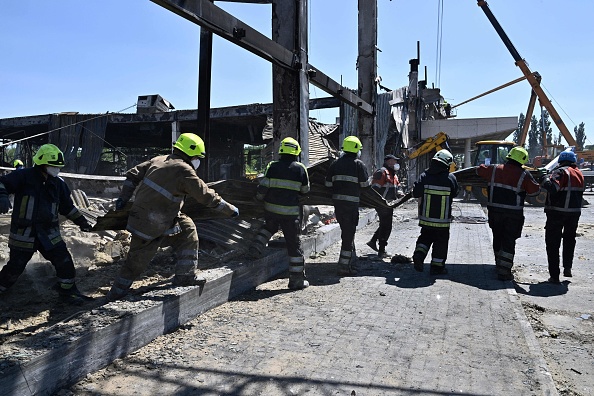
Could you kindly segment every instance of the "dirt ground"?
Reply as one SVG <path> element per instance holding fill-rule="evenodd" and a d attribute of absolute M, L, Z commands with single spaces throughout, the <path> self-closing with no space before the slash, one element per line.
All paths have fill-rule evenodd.
<path fill-rule="evenodd" d="M 562 278 L 562 285 L 552 285 L 545 282 L 548 277 L 544 240 L 544 216 L 542 208 L 526 207 L 526 221 L 522 238 L 518 240 L 515 273 L 516 278 L 515 287 L 532 326 L 560 395 L 585 396 L 594 388 L 594 303 L 594 259 L 592 247 L 594 236 L 594 206 L 584 208 L 579 229 L 573 273 L 574 278 Z M 50 327 L 65 322 L 82 311 L 93 310 L 95 301 L 79 306 L 64 305 L 51 290 L 53 269 L 43 258 L 36 256 L 13 288 L 0 298 L 0 371 L 15 361 L 29 359 L 28 351 L 17 349 L 15 341 L 30 337 Z M 206 313 L 178 331 L 161 337 L 125 359 L 120 360 L 68 389 L 61 390 L 58 394 L 63 396 L 96 394 L 96 382 L 103 378 L 113 376 L 123 371 L 158 370 L 160 365 L 174 364 L 176 352 L 186 348 L 190 332 L 194 343 L 206 342 L 206 337 L 200 337 L 200 327 L 204 324 L 224 326 L 235 310 L 247 311 L 264 308 L 254 304 L 260 300 L 260 295 L 274 293 L 286 288 L 286 279 L 275 279 L 262 285 L 256 290 Z M 100 298 L 106 293 L 117 272 L 120 261 L 126 254 L 127 236 L 126 232 L 80 233 L 75 225 L 65 223 L 63 233 L 77 264 L 77 282 L 81 290 L 92 297 Z M 172 275 L 172 267 L 168 254 L 161 253 L 140 281 L 133 285 L 139 292 L 152 285 L 166 283 Z M 411 201 L 396 211 L 394 233 L 411 233 L 416 236 L 418 232 L 416 224 L 416 204 Z M 4 264 L 8 256 L 7 231 L 4 225 L 0 238 L 0 265 Z M 415 246 L 409 241 L 394 253 L 410 256 Z M 151 360 L 150 368 L 137 362 Z M 237 340 L 225 340 L 226 345 L 232 345 Z M 114 388 L 126 386 L 125 380 Z M 371 225 L 364 232 L 373 232 Z M 594 194 L 589 199 L 594 205 Z"/>

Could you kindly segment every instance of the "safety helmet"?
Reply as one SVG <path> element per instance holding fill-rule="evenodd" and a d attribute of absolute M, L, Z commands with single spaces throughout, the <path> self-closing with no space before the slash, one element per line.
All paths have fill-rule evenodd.
<path fill-rule="evenodd" d="M 197 135 L 192 133 L 182 133 L 177 140 L 173 146 L 173 147 L 178 149 L 190 157 L 195 157 L 204 158 L 206 153 L 205 150 L 205 144 L 203 140 Z"/>
<path fill-rule="evenodd" d="M 575 163 L 577 162 L 577 157 L 575 153 L 571 151 L 564 151 L 560 153 L 558 160 L 558 162 L 565 162 L 563 161 Z"/>
<path fill-rule="evenodd" d="M 522 147 L 518 146 L 512 148 L 508 154 L 507 153 L 506 159 L 511 159 L 523 165 L 527 162 L 528 162 L 528 158 L 529 158 L 527 150 Z"/>
<path fill-rule="evenodd" d="M 23 162 L 21 160 L 17 159 L 13 162 L 13 167 L 17 168 L 15 167 L 19 166 L 24 166 Z"/>
<path fill-rule="evenodd" d="M 65 165 L 64 158 L 63 154 L 58 147 L 52 144 L 43 144 L 39 149 L 33 158 L 34 163 L 37 165 L 47 165 L 57 167 L 64 167 Z"/>
<path fill-rule="evenodd" d="M 279 149 L 279 154 L 288 154 L 298 156 L 301 152 L 301 148 L 298 142 L 294 138 L 288 137 L 284 139 L 281 142 Z"/>
<path fill-rule="evenodd" d="M 432 159 L 433 160 L 437 161 L 449 167 L 452 163 L 453 161 L 453 157 L 451 153 L 447 150 L 443 149 L 436 152 Z"/>
<path fill-rule="evenodd" d="M 342 151 L 352 153 L 358 153 L 362 148 L 362 144 L 360 140 L 355 136 L 347 136 L 344 140 L 342 146 Z"/>

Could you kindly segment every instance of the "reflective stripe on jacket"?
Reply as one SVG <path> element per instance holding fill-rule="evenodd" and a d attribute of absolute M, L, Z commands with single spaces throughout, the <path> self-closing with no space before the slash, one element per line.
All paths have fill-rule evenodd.
<path fill-rule="evenodd" d="M 413 191 L 413 196 L 419 199 L 418 213 L 420 226 L 439 228 L 449 228 L 451 220 L 451 210 L 454 197 L 458 194 L 459 188 L 456 177 L 448 172 L 447 168 L 441 168 L 433 166 L 420 175 L 419 180 L 414 184 Z"/>
<path fill-rule="evenodd" d="M 569 166 L 560 166 L 554 169 L 548 179 L 543 183 L 543 187 L 548 191 L 547 201 L 545 207 L 545 212 L 555 211 L 573 213 L 581 213 L 582 200 L 585 187 L 584 178 L 582 172 L 574 165 Z"/>
<path fill-rule="evenodd" d="M 477 168 L 476 172 L 479 176 L 488 181 L 488 202 L 487 207 L 491 210 L 502 212 L 514 211 L 515 213 L 522 214 L 526 195 L 537 195 L 541 188 L 528 171 L 514 161 L 509 161 L 505 164 L 493 165 L 481 165 Z"/>
<path fill-rule="evenodd" d="M 349 203 L 358 205 L 360 198 L 360 194 L 361 188 L 368 187 L 370 184 L 367 170 L 363 162 L 356 158 L 356 154 L 350 153 L 345 153 L 344 155 L 332 163 L 326 176 L 325 185 L 332 189 L 332 199 L 336 202 Z"/>
<path fill-rule="evenodd" d="M 295 156 L 281 155 L 280 160 L 269 163 L 266 169 L 264 177 L 260 182 L 257 189 L 258 195 L 264 199 L 264 207 L 266 211 L 279 215 L 288 216 L 299 216 L 300 212 L 299 205 L 299 195 L 309 192 L 310 187 L 307 169 L 302 163 L 294 160 Z"/>
<path fill-rule="evenodd" d="M 145 240 L 151 240 L 163 235 L 173 235 L 177 229 L 176 219 L 186 195 L 192 197 L 199 203 L 210 208 L 216 207 L 221 202 L 221 197 L 198 177 L 193 167 L 176 153 L 165 156 L 155 157 L 132 168 L 126 174 L 126 185 L 137 187 L 136 196 L 129 213 L 127 229 L 133 234 Z"/>

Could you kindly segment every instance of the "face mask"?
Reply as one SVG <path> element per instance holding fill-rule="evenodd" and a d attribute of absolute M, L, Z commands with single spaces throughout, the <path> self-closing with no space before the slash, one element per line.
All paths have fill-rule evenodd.
<path fill-rule="evenodd" d="M 196 160 L 191 160 L 191 162 L 193 166 L 196 170 L 199 168 L 200 164 L 200 159 L 194 159 Z"/>
<path fill-rule="evenodd" d="M 57 177 L 60 171 L 60 167 L 46 166 L 46 170 L 47 174 L 53 177 Z"/>
<path fill-rule="evenodd" d="M 396 172 L 397 171 L 400 169 L 400 165 L 397 163 L 396 163 L 393 168 Z"/>
<path fill-rule="evenodd" d="M 357 158 L 361 158 L 361 153 L 363 152 L 359 151 L 357 153 Z"/>

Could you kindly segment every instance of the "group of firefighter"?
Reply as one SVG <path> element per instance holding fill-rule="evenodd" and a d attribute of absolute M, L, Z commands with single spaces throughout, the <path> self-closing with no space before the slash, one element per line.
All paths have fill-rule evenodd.
<path fill-rule="evenodd" d="M 197 176 L 196 171 L 206 154 L 204 140 L 192 133 L 182 133 L 174 144 L 171 154 L 154 157 L 128 170 L 119 198 L 115 202 L 115 208 L 130 210 L 126 229 L 131 233 L 130 250 L 106 297 L 109 302 L 123 298 L 162 245 L 172 246 L 176 257 L 173 280 L 174 286 L 201 286 L 207 280 L 198 268 L 199 241 L 195 224 L 181 209 L 185 196 L 192 196 L 199 203 L 230 217 L 239 216 L 239 209 L 226 201 Z M 563 276 L 571 277 L 576 231 L 581 212 L 584 178 L 577 166 L 575 153 L 568 151 L 561 153 L 558 166 L 549 174 L 540 173 L 537 181 L 523 166 L 528 160 L 528 153 L 520 146 L 509 151 L 506 164 L 477 167 L 476 173 L 488 182 L 488 221 L 493 233 L 493 248 L 498 279 L 511 281 L 516 240 L 520 237 L 524 221 L 523 206 L 526 195 L 537 195 L 542 187 L 547 190 L 545 243 L 551 283 L 559 283 L 561 240 L 563 244 Z M 60 233 L 59 215 L 65 216 L 87 233 L 93 228 L 71 200 L 69 187 L 58 175 L 64 164 L 64 154 L 54 144 L 44 144 L 33 157 L 34 167 L 25 168 L 20 160 L 15 161 L 15 171 L 0 177 L 0 213 L 8 213 L 12 206 L 8 195 L 15 194 L 9 238 L 10 257 L 0 272 L 0 295 L 16 282 L 36 251 L 55 266 L 57 281 L 54 288 L 62 298 L 76 303 L 90 299 L 80 292 L 75 282 L 75 268 L 73 260 Z M 256 198 L 264 207 L 265 221 L 248 253 L 251 258 L 260 258 L 271 237 L 281 228 L 289 258 L 289 288 L 295 291 L 309 286 L 305 273 L 305 263 L 300 241 L 300 195 L 309 193 L 310 185 L 307 169 L 298 159 L 302 147 L 291 137 L 281 140 L 278 160 L 269 163 L 257 188 Z M 362 144 L 356 136 L 348 136 L 342 141 L 340 157 L 330 165 L 324 184 L 331 190 L 335 217 L 341 228 L 341 248 L 338 260 L 338 275 L 357 274 L 357 260 L 354 241 L 358 223 L 361 189 L 370 185 L 389 202 L 404 195 L 396 175 L 399 159 L 393 155 L 386 156 L 382 167 L 369 178 L 366 166 L 360 159 Z M 413 255 L 414 269 L 422 273 L 425 259 L 431 249 L 430 275 L 447 274 L 446 266 L 453 201 L 460 191 L 456 178 L 449 170 L 454 156 L 447 150 L 440 150 L 433 157 L 429 166 L 414 184 L 411 196 L 418 198 L 418 217 L 421 230 Z M 393 209 L 378 208 L 379 227 L 367 245 L 384 258 L 392 227 Z"/>

